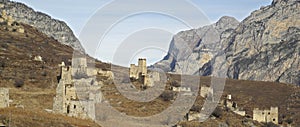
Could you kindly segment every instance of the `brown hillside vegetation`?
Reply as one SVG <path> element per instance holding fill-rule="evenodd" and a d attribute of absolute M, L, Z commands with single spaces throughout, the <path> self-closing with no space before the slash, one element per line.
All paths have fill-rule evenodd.
<path fill-rule="evenodd" d="M 88 120 L 82 120 L 65 116 L 46 112 L 45 109 L 52 109 L 53 99 L 55 95 L 55 89 L 57 85 L 57 77 L 59 73 L 59 69 L 58 64 L 64 61 L 70 66 L 73 50 L 69 47 L 61 44 L 52 38 L 46 36 L 30 26 L 21 24 L 25 29 L 25 33 L 21 33 L 5 30 L 3 23 L 0 27 L 0 86 L 10 88 L 10 99 L 14 101 L 10 104 L 11 108 L 0 109 L 0 119 L 6 123 L 10 122 L 14 126 L 99 126 L 93 122 Z M 260 82 L 231 80 L 227 80 L 225 86 L 224 97 L 228 94 L 232 95 L 233 100 L 237 102 L 239 107 L 245 110 L 249 118 L 239 116 L 230 111 L 221 110 L 221 117 L 214 119 L 209 119 L 202 123 L 196 121 L 192 122 L 181 121 L 180 124 L 186 127 L 201 126 L 218 126 L 224 123 L 231 126 L 248 126 L 246 121 L 250 121 L 253 125 L 262 126 L 264 125 L 251 120 L 253 108 L 267 109 L 273 106 L 279 106 L 279 120 L 286 125 L 286 121 L 291 120 L 293 125 L 300 125 L 300 92 L 299 88 L 291 85 L 268 82 Z M 150 102 L 135 102 L 121 95 L 115 87 L 116 83 L 107 79 L 107 77 L 98 77 L 98 80 L 102 80 L 104 84 L 102 91 L 105 98 L 115 109 L 132 116 L 150 116 L 161 112 L 172 104 L 172 99 L 176 99 L 177 93 L 168 90 L 174 81 L 180 82 L 180 76 L 176 75 L 166 74 L 170 79 L 167 83 L 165 90 L 174 95 L 174 98 L 168 99 L 160 97 Z M 123 81 L 121 77 L 128 73 L 128 69 L 123 67 L 114 66 L 116 69 L 114 74 L 117 80 Z M 211 77 L 200 77 L 200 84 L 194 84 L 192 85 L 209 86 L 211 81 Z M 109 71 L 111 65 L 99 62 L 97 62 L 95 66 Z M 205 98 L 198 96 L 194 105 L 202 107 Z M 35 61 L 34 56 L 41 56 L 43 61 Z M 137 87 L 141 84 L 137 80 L 132 83 Z"/>

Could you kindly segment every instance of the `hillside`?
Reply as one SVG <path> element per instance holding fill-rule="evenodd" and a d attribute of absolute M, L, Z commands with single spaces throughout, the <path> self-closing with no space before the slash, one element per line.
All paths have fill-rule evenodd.
<path fill-rule="evenodd" d="M 1 4 L 5 5 L 0 9 L 0 11 L 4 10 L 11 16 L 19 22 L 25 24 L 32 26 L 38 30 L 39 31 L 45 34 L 50 37 L 52 37 L 59 42 L 65 45 L 67 45 L 75 49 L 81 49 L 81 45 L 79 41 L 70 28 L 65 22 L 55 19 L 44 13 L 36 11 L 26 5 L 22 3 L 12 1 L 8 0 L 4 0 L 3 3 L 1 1 L 0 4 Z"/>
<path fill-rule="evenodd" d="M 16 26 L 9 26 L 5 23 L 1 23 L 0 28 L 0 46 L 1 44 L 0 53 L 0 86 L 5 87 L 10 89 L 10 99 L 14 101 L 10 103 L 10 108 L 4 109 L 0 109 L 0 117 L 1 121 L 10 121 L 11 126 L 62 126 L 60 127 L 69 126 L 77 126 L 81 127 L 88 126 L 99 126 L 90 120 L 82 120 L 74 118 L 69 118 L 65 116 L 45 112 L 45 109 L 52 109 L 53 102 L 53 98 L 55 95 L 55 89 L 57 85 L 57 77 L 59 73 L 58 63 L 65 60 L 67 64 L 71 60 L 73 51 L 71 47 L 62 44 L 42 33 L 41 33 L 36 29 L 28 25 L 15 22 Z M 13 31 L 14 27 L 24 28 L 24 33 Z M 42 59 L 34 59 L 39 57 L 40 55 Z"/>
<path fill-rule="evenodd" d="M 1 69 L 1 87 L 6 87 L 10 88 L 10 97 L 13 101 L 10 108 L 0 110 L 3 120 L 9 119 L 11 114 L 11 123 L 16 126 L 75 126 L 85 126 L 87 125 L 96 126 L 93 122 L 71 118 L 65 116 L 48 113 L 44 109 L 52 109 L 53 101 L 55 94 L 55 88 L 57 84 L 56 77 L 59 71 L 58 64 L 62 61 L 68 62 L 72 53 L 72 48 L 63 45 L 41 33 L 37 32 L 37 30 L 24 24 L 19 24 L 25 28 L 25 33 L 14 32 L 3 29 L 0 33 L 0 38 L 2 47 L 1 52 L 2 57 L 1 62 L 4 63 Z M 300 103 L 297 99 L 299 88 L 288 85 L 268 82 L 257 82 L 247 81 L 227 80 L 225 88 L 224 96 L 228 93 L 232 94 L 240 106 L 244 108 L 251 117 L 251 112 L 255 107 L 262 108 L 268 108 L 271 106 L 280 106 L 280 113 L 286 117 L 280 119 L 284 121 L 288 118 L 293 118 L 294 124 L 298 124 L 299 120 L 298 112 Z M 120 95 L 115 87 L 115 82 L 108 80 L 104 77 L 99 76 L 98 79 L 104 82 L 102 89 L 103 94 L 113 107 L 120 111 L 133 116 L 150 116 L 160 112 L 172 104 L 172 101 L 166 101 L 162 98 L 158 98 L 149 103 L 145 103 L 135 102 Z M 191 122 L 182 122 L 181 124 L 188 127 L 196 125 L 209 126 L 207 125 L 215 126 L 227 122 L 231 125 L 249 126 L 242 122 L 246 120 L 257 126 L 263 125 L 246 118 L 242 117 L 230 112 L 224 110 L 221 118 L 211 119 L 203 123 Z M 119 75 L 118 78 L 122 82 L 121 76 L 129 72 L 127 68 L 114 66 L 116 67 L 115 75 Z M 167 82 L 166 91 L 172 92 L 167 89 L 173 81 L 180 82 L 180 75 L 168 75 L 171 80 Z M 210 85 L 210 77 L 202 77 L 200 81 L 200 86 Z M 96 67 L 109 70 L 110 65 L 97 62 Z M 15 83 L 16 79 L 20 79 L 24 80 L 24 85 L 15 88 Z M 200 106 L 203 105 L 203 98 L 198 95 L 196 105 Z M 35 61 L 33 56 L 38 56 L 42 56 L 43 62 L 39 61 Z M 286 111 L 287 107 L 289 107 L 289 111 Z M 33 54 L 31 58 L 29 54 Z M 1 28 L 6 27 L 2 25 Z"/>
<path fill-rule="evenodd" d="M 10 26 L 5 23 L 0 23 L 0 87 L 10 88 L 10 98 L 12 101 L 9 108 L 4 108 L 0 109 L 0 119 L 3 123 L 18 127 L 29 126 L 77 126 L 82 127 L 91 126 L 95 127 L 100 126 L 92 121 L 69 117 L 58 114 L 50 113 L 53 105 L 53 98 L 56 94 L 55 89 L 58 83 L 57 77 L 59 74 L 60 69 L 58 65 L 63 61 L 70 66 L 73 52 L 72 47 L 62 44 L 52 37 L 39 31 L 38 29 L 26 24 L 18 22 L 13 22 L 14 26 Z M 279 120 L 284 126 L 290 121 L 293 126 L 300 125 L 300 88 L 292 85 L 281 83 L 227 79 L 223 96 L 223 100 L 229 93 L 239 107 L 248 113 L 245 117 L 240 116 L 226 109 L 221 105 L 219 105 L 220 111 L 219 117 L 212 116 L 206 121 L 201 123 L 196 121 L 184 121 L 184 114 L 180 122 L 178 119 L 178 124 L 188 127 L 203 126 L 235 126 L 244 127 L 256 126 L 260 127 L 266 125 L 252 120 L 252 112 L 254 108 L 267 109 L 273 106 L 279 107 Z M 137 102 L 123 96 L 116 87 L 116 85 L 132 83 L 134 87 L 138 88 L 142 84 L 138 81 L 129 81 L 124 79 L 130 70 L 127 68 L 96 61 L 95 67 L 105 70 L 110 70 L 114 67 L 113 73 L 115 78 L 114 81 L 108 77 L 97 75 L 97 79 L 103 83 L 101 90 L 104 96 L 105 102 L 109 102 L 112 107 L 127 115 L 140 117 L 151 116 L 159 113 L 171 106 L 178 97 L 179 93 L 170 90 L 170 88 L 175 82 L 180 83 L 182 76 L 174 74 L 166 74 L 169 80 L 166 83 L 165 90 L 161 96 L 149 102 Z M 184 76 L 185 80 L 191 84 L 193 90 L 198 86 L 209 86 L 211 83 L 211 77 Z M 209 30 L 213 33 L 217 30 L 225 37 L 234 32 L 233 29 L 238 22 L 232 18 L 224 17 L 216 25 L 224 24 L 220 22 L 232 21 L 233 24 L 228 24 L 230 28 L 224 29 L 217 29 L 212 28 Z M 206 98 L 200 97 L 198 92 L 197 98 L 192 110 L 199 112 Z M 109 120 L 117 124 L 128 121 L 121 119 L 121 115 Z M 198 51 L 208 48 L 200 44 L 200 49 Z M 194 78 L 200 79 L 200 84 L 195 83 Z M 161 125 L 168 126 L 168 121 L 164 121 Z M 20 31 L 15 28 L 23 28 L 24 32 Z M 211 40 L 207 38 L 202 42 Z M 217 39 L 216 44 L 221 40 Z M 171 116 L 174 114 L 166 114 Z M 137 124 L 142 125 L 139 123 L 132 123 Z"/>

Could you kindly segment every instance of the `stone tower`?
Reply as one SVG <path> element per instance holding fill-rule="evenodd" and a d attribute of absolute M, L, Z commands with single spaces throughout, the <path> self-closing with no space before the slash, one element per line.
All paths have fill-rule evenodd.
<path fill-rule="evenodd" d="M 66 114 L 68 116 L 82 118 L 89 118 L 93 120 L 95 120 L 96 116 L 95 115 L 95 104 L 100 103 L 102 100 L 102 94 L 100 90 L 101 86 L 98 83 L 94 77 L 83 77 L 79 79 L 75 79 L 73 74 L 71 73 L 77 72 L 81 72 L 82 74 L 86 74 L 87 68 L 86 70 L 87 66 L 86 59 L 82 58 L 76 58 L 78 59 L 73 59 L 74 63 L 72 63 L 74 67 L 73 69 L 71 66 L 66 66 L 63 62 L 59 65 L 61 68 L 60 79 L 56 89 L 56 96 L 54 97 L 53 110 L 56 113 Z"/>
<path fill-rule="evenodd" d="M 147 74 L 147 68 L 146 59 L 142 58 L 141 57 L 138 61 L 138 69 L 141 77 L 142 76 L 146 76 Z"/>
<path fill-rule="evenodd" d="M 138 61 L 138 65 L 136 66 L 135 64 L 131 64 L 130 67 L 130 73 L 129 71 L 130 78 L 140 79 L 146 77 L 147 75 L 147 68 L 146 59 L 142 58 L 141 57 Z"/>
<path fill-rule="evenodd" d="M 10 107 L 9 106 L 9 89 L 5 88 L 0 88 L 0 108 Z"/>
<path fill-rule="evenodd" d="M 79 57 L 77 58 L 73 58 L 72 61 L 72 67 L 74 67 L 74 71 L 76 71 L 85 72 L 87 67 L 87 61 L 85 57 Z"/>
<path fill-rule="evenodd" d="M 253 111 L 253 120 L 255 120 L 259 122 L 267 122 L 265 123 L 271 122 L 275 124 L 278 124 L 278 107 L 271 107 L 271 109 L 269 110 L 260 110 L 257 108 L 256 107 Z"/>

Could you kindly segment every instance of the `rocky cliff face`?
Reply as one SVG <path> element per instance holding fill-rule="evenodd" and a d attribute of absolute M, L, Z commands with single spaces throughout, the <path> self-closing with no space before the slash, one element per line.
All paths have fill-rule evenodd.
<path fill-rule="evenodd" d="M 210 62 L 220 50 L 223 46 L 220 42 L 227 38 L 234 30 L 238 26 L 239 22 L 235 19 L 231 17 L 223 16 L 218 22 L 211 25 L 202 27 L 198 29 L 195 29 L 181 32 L 174 36 L 170 46 L 168 55 L 161 61 L 155 64 L 154 66 L 162 69 L 165 71 L 171 71 L 176 73 L 189 74 L 196 74 L 200 73 L 202 75 L 208 75 L 208 72 L 204 71 L 199 71 L 200 68 L 207 68 Z"/>
<path fill-rule="evenodd" d="M 49 16 L 43 13 L 34 11 L 33 9 L 29 7 L 24 4 L 7 0 L 5 0 L 0 2 L 3 6 L 0 8 L 1 12 L 2 10 L 6 10 L 7 14 L 13 17 L 13 19 L 19 22 L 30 25 L 36 28 L 43 33 L 50 37 L 52 37 L 57 40 L 61 43 L 70 46 L 75 49 L 76 48 L 77 50 L 80 46 L 81 47 L 80 43 L 73 33 L 72 31 L 65 22 L 54 19 L 53 19 Z"/>
<path fill-rule="evenodd" d="M 227 76 L 230 78 L 238 79 L 282 82 L 300 85 L 300 9 L 300 0 L 274 0 L 271 6 L 263 7 L 259 10 L 255 11 L 247 18 L 243 21 L 235 31 L 227 40 L 228 46 L 226 50 L 226 54 L 228 66 L 228 72 Z"/>
<path fill-rule="evenodd" d="M 268 81 L 273 81 L 300 85 L 300 35 L 300 0 L 274 0 L 270 6 L 263 7 L 256 11 L 252 12 L 250 16 L 243 21 L 235 28 L 234 22 L 230 27 L 224 27 L 222 32 L 218 33 L 206 27 L 199 29 L 201 31 L 205 32 L 205 34 L 198 32 L 190 33 L 194 30 L 182 32 L 175 36 L 170 47 L 170 54 L 175 54 L 173 57 L 181 58 L 176 61 L 169 55 L 154 66 L 160 67 L 167 71 L 173 71 L 176 73 L 183 73 L 177 70 L 182 70 L 188 74 L 211 75 L 212 70 L 227 69 L 227 77 L 237 79 L 251 80 Z M 203 44 L 196 41 L 199 39 L 201 43 L 207 36 L 205 35 L 209 33 L 211 39 L 206 39 L 209 43 L 213 43 L 217 47 L 213 49 L 221 51 L 224 50 L 226 58 L 224 59 L 220 56 L 220 52 L 215 52 L 215 54 L 211 52 L 203 52 L 203 49 L 211 49 L 206 46 L 203 48 L 197 48 Z M 183 38 L 194 37 L 198 37 L 187 41 L 194 51 L 190 54 L 182 54 L 180 50 L 186 51 L 184 49 L 180 49 L 176 44 L 176 38 Z M 208 26 L 209 27 L 215 26 L 219 23 Z M 178 65 L 182 69 L 175 69 Z M 185 60 L 181 56 L 184 56 Z"/>

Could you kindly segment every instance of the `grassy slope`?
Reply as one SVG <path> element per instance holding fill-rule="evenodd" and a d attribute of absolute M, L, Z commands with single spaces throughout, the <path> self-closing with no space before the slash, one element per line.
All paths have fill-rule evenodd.
<path fill-rule="evenodd" d="M 57 83 L 56 77 L 59 73 L 59 69 L 57 65 L 62 61 L 69 63 L 73 51 L 70 47 L 62 45 L 53 39 L 46 36 L 40 33 L 30 26 L 24 25 L 26 33 L 24 34 L 6 31 L 1 25 L 0 30 L 0 86 L 10 88 L 10 97 L 13 101 L 10 107 L 20 106 L 25 108 L 8 108 L 0 110 L 0 114 L 2 120 L 6 120 L 11 116 L 11 121 L 13 125 L 18 126 L 88 126 L 98 126 L 90 121 L 71 118 L 60 115 L 48 113 L 43 109 L 52 109 L 53 98 L 55 95 L 55 90 Z M 233 98 L 238 104 L 239 107 L 243 107 L 251 117 L 253 108 L 268 108 L 271 106 L 279 106 L 280 114 L 285 114 L 287 118 L 292 117 L 299 126 L 299 111 L 300 101 L 290 96 L 294 93 L 300 94 L 299 89 L 289 85 L 276 83 L 266 82 L 240 81 L 234 80 L 227 80 L 226 83 L 224 97 L 226 93 L 232 94 Z M 148 103 L 133 102 L 119 94 L 113 82 L 105 81 L 106 82 L 102 90 L 105 97 L 117 109 L 129 115 L 138 116 L 149 116 L 161 112 L 173 102 L 168 102 L 164 101 L 160 98 Z M 242 121 L 245 119 L 230 112 L 224 112 L 223 116 L 214 120 L 209 120 L 203 123 L 193 122 L 184 122 L 183 125 L 190 126 L 217 126 L 219 123 L 227 121 L 231 125 L 238 125 L 243 126 Z M 20 88 L 14 88 L 14 82 L 18 79 L 24 80 L 24 86 Z M 200 85 L 210 85 L 210 77 L 202 77 Z M 96 67 L 106 69 L 110 69 L 110 65 L 105 63 L 97 62 Z M 123 75 L 128 72 L 128 69 L 121 67 L 117 67 L 117 71 Z M 33 61 L 33 57 L 39 55 L 43 57 L 44 62 Z M 180 76 L 176 75 L 169 75 L 171 80 L 175 80 L 180 81 Z M 202 106 L 204 98 L 198 97 L 196 104 Z M 170 84 L 171 81 L 167 83 L 167 88 Z M 104 80 L 100 76 L 98 80 Z M 291 107 L 289 112 L 287 106 Z"/>

